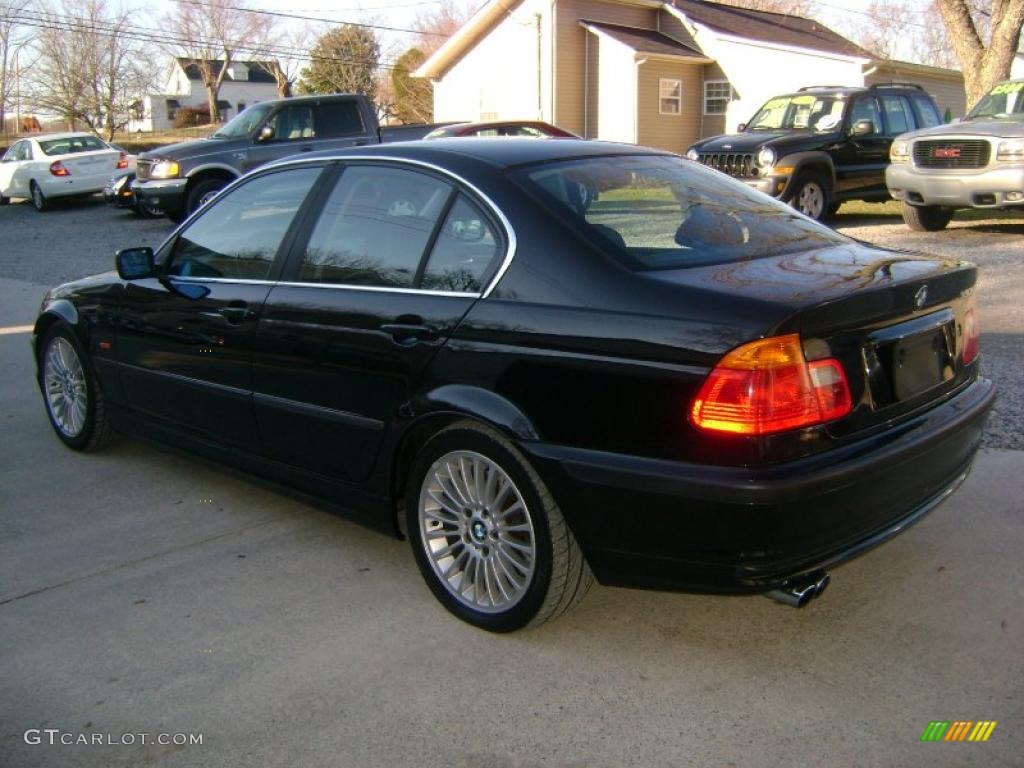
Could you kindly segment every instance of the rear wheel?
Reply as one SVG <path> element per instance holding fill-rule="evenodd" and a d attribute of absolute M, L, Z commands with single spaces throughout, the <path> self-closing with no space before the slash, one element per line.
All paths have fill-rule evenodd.
<path fill-rule="evenodd" d="M 55 325 L 46 333 L 41 347 L 40 366 L 40 383 L 49 419 L 58 437 L 70 448 L 82 451 L 95 450 L 110 440 L 112 431 L 106 410 L 105 401 L 87 358 L 74 334 L 64 326 Z"/>
<path fill-rule="evenodd" d="M 36 210 L 42 212 L 48 210 L 50 206 L 49 200 L 46 198 L 38 184 L 34 180 L 30 184 L 30 195 L 31 201 Z"/>
<path fill-rule="evenodd" d="M 794 208 L 811 218 L 819 221 L 824 219 L 828 213 L 830 202 L 829 186 L 821 174 L 811 171 L 805 171 L 800 174 L 794 182 L 792 194 L 789 201 Z"/>
<path fill-rule="evenodd" d="M 189 191 L 186 206 L 186 215 L 190 215 L 203 205 L 210 201 L 214 195 L 226 186 L 228 182 L 222 179 L 204 179 L 197 182 Z"/>
<path fill-rule="evenodd" d="M 952 219 L 953 209 L 939 206 L 917 206 L 911 205 L 901 200 L 901 211 L 904 221 L 910 229 L 917 231 L 938 231 L 944 229 Z"/>
<path fill-rule="evenodd" d="M 407 527 L 415 558 L 430 589 L 447 610 L 467 622 L 490 631 L 505 632 L 539 624 L 556 617 L 581 600 L 594 580 L 580 549 L 546 486 L 518 450 L 498 433 L 474 422 L 464 421 L 439 433 L 424 446 L 414 464 L 406 498 Z"/>
<path fill-rule="evenodd" d="M 10 202 L 10 198 L 2 195 L 0 195 L 0 205 L 8 205 Z"/>

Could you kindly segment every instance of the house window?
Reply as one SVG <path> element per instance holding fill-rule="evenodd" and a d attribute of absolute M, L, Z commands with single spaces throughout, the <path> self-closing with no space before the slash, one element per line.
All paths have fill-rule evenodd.
<path fill-rule="evenodd" d="M 727 105 L 734 97 L 733 91 L 730 83 L 726 80 L 713 80 L 704 82 L 704 115 L 726 115 Z"/>
<path fill-rule="evenodd" d="M 681 115 L 682 87 L 681 80 L 661 78 L 659 81 L 659 113 L 665 115 Z"/>

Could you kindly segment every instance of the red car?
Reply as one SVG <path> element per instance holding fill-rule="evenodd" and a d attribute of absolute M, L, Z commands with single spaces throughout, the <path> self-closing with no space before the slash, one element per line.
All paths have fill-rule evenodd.
<path fill-rule="evenodd" d="M 491 121 L 493 122 L 458 123 L 447 125 L 437 128 L 426 135 L 426 139 L 445 137 L 520 137 L 543 138 L 580 138 L 574 134 L 542 121 Z"/>

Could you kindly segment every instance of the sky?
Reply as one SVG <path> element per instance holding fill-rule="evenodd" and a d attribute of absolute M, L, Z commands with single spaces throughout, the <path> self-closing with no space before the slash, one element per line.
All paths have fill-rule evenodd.
<path fill-rule="evenodd" d="M 314 17 L 339 22 L 374 23 L 392 27 L 411 28 L 417 14 L 436 6 L 440 0 L 249 0 L 249 4 L 256 8 Z M 841 34 L 848 34 L 850 27 L 864 20 L 863 13 L 870 0 L 812 0 L 817 6 L 817 17 Z M 145 8 L 145 14 L 155 19 L 174 8 L 172 0 L 124 0 L 127 7 Z M 386 50 L 391 47 L 399 54 L 409 43 L 411 36 L 403 33 L 379 31 L 378 36 Z M 468 8 L 479 8 L 486 0 L 461 0 Z M 910 4 L 924 5 L 930 0 L 905 0 Z M 312 22 L 314 31 L 320 26 Z"/>

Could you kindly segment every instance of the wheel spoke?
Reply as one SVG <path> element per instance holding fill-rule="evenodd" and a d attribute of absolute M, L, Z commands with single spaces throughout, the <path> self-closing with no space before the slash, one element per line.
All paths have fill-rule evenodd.
<path fill-rule="evenodd" d="M 437 458 L 424 479 L 419 498 L 418 513 L 421 546 L 433 571 L 454 599 L 468 608 L 484 613 L 502 613 L 523 599 L 533 581 L 536 556 L 534 528 L 530 512 L 519 489 L 501 466 L 485 455 L 467 450 L 455 450 Z"/>

